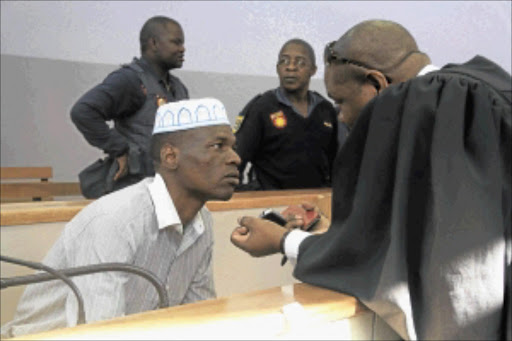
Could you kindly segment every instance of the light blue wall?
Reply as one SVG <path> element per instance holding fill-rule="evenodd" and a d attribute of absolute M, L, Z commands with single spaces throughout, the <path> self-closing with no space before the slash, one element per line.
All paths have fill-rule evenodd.
<path fill-rule="evenodd" d="M 2 166 L 52 166 L 54 171 L 54 179 L 61 181 L 78 181 L 77 176 L 78 172 L 97 159 L 104 156 L 102 152 L 88 144 L 72 123 L 69 114 L 72 105 L 79 97 L 117 67 L 116 65 L 90 63 L 8 55 L 1 55 L 1 122 L 0 129 L 1 147 L 0 158 Z M 191 98 L 212 97 L 220 99 L 225 105 L 231 122 L 247 102 L 258 93 L 278 86 L 277 76 L 238 75 L 222 73 L 178 70 L 174 72 L 188 87 Z M 313 79 L 310 88 L 325 95 L 324 85 L 321 79 Z"/>
<path fill-rule="evenodd" d="M 274 76 L 276 55 L 283 42 L 293 37 L 300 37 L 311 43 L 320 59 L 325 43 L 336 39 L 349 28 L 361 20 L 378 18 L 397 21 L 407 28 L 416 38 L 421 49 L 429 54 L 435 64 L 443 65 L 449 62 L 463 62 L 478 54 L 485 55 L 511 72 L 511 1 L 154 1 L 1 1 L 1 54 L 7 54 L 96 63 L 120 64 L 139 54 L 138 33 L 145 20 L 154 15 L 165 15 L 177 19 L 184 27 L 187 50 L 183 70 Z M 323 73 L 321 64 L 316 77 L 321 78 Z"/>
<path fill-rule="evenodd" d="M 103 154 L 89 145 L 70 122 L 69 110 L 78 97 L 103 79 L 109 71 L 139 55 L 138 33 L 143 22 L 153 15 L 164 15 L 176 18 L 185 30 L 187 50 L 183 69 L 175 71 L 189 88 L 192 97 L 214 96 L 222 99 L 232 119 L 254 95 L 278 84 L 275 69 L 276 55 L 283 42 L 293 37 L 301 37 L 312 44 L 320 61 L 324 43 L 338 38 L 345 30 L 364 19 L 383 18 L 400 22 L 416 37 L 420 48 L 428 53 L 435 64 L 442 65 L 448 62 L 462 62 L 477 54 L 484 54 L 510 72 L 511 66 L 511 2 L 419 1 L 363 1 L 359 2 L 339 1 L 261 1 L 257 2 L 187 1 L 144 2 L 134 1 L 1 1 L 1 166 L 53 166 L 55 180 L 76 181 L 80 170 Z M 319 69 L 310 86 L 325 95 L 322 78 L 323 66 L 319 62 Z"/>

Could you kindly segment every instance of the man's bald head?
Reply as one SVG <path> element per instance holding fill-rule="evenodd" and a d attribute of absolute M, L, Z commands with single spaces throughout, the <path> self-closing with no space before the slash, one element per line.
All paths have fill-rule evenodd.
<path fill-rule="evenodd" d="M 351 28 L 336 41 L 328 44 L 324 52 L 324 56 L 326 64 L 324 76 L 324 80 L 328 96 L 338 104 L 340 111 L 340 118 L 349 128 L 354 125 L 363 107 L 374 97 L 390 85 L 406 81 L 416 76 L 422 68 L 431 63 L 429 57 L 425 54 L 419 51 L 415 40 L 409 32 L 401 25 L 392 21 L 380 20 L 368 20 L 360 23 Z"/>
<path fill-rule="evenodd" d="M 393 83 L 406 80 L 415 76 L 422 67 L 430 62 L 428 56 L 418 50 L 417 44 L 413 36 L 402 26 L 395 22 L 384 20 L 367 20 L 356 25 L 348 31 L 334 44 L 333 49 L 340 57 L 360 62 L 384 73 L 392 79 Z"/>

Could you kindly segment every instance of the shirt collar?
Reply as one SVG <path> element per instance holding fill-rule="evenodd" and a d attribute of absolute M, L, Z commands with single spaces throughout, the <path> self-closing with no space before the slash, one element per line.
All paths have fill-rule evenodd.
<path fill-rule="evenodd" d="M 431 64 L 428 64 L 420 70 L 417 76 L 422 76 L 426 74 L 431 72 L 438 71 L 440 68 Z"/>
<path fill-rule="evenodd" d="M 142 68 L 148 72 L 149 72 L 154 75 L 155 78 L 164 83 L 169 83 L 169 85 L 172 81 L 171 77 L 169 72 L 168 71 L 164 77 L 165 78 L 161 78 L 154 72 L 149 63 L 145 58 L 141 56 L 139 59 L 135 58 L 138 61 Z"/>
<path fill-rule="evenodd" d="M 279 87 L 275 90 L 275 94 L 276 96 L 278 101 L 283 104 L 292 108 L 296 113 L 300 115 L 289 100 L 284 93 L 283 88 Z M 320 100 L 319 96 L 311 91 L 307 90 L 309 91 L 307 92 L 309 105 L 308 106 L 308 116 L 309 116 L 315 107 L 320 101 Z"/>
<path fill-rule="evenodd" d="M 152 181 L 147 184 L 148 189 L 155 208 L 155 212 L 159 229 L 163 229 L 169 227 L 174 227 L 178 233 L 183 234 L 183 227 L 170 194 L 164 181 L 160 174 L 156 173 L 156 174 Z M 199 211 L 190 224 L 199 235 L 203 233 L 204 229 L 204 224 Z"/>

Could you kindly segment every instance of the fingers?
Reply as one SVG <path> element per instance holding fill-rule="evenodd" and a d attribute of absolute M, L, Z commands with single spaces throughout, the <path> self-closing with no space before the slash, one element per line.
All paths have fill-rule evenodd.
<path fill-rule="evenodd" d="M 292 218 L 290 215 L 288 219 L 287 217 L 287 223 L 284 227 L 288 230 L 293 229 L 298 229 L 296 228 L 302 229 L 304 226 L 304 221 L 302 217 L 298 216 L 293 216 Z"/>
<path fill-rule="evenodd" d="M 247 216 L 243 216 L 238 218 L 238 222 L 240 226 L 243 226 L 247 228 L 253 226 L 255 222 L 255 218 L 253 217 Z"/>
<path fill-rule="evenodd" d="M 245 245 L 249 237 L 249 233 L 250 231 L 248 227 L 242 225 L 244 224 L 243 219 L 246 218 L 250 218 L 248 217 L 240 217 L 238 220 L 239 226 L 234 229 L 231 235 L 230 239 L 233 244 L 243 250 L 246 250 Z"/>
<path fill-rule="evenodd" d="M 114 181 L 116 181 L 121 178 L 125 176 L 128 172 L 127 156 L 126 154 L 121 156 L 116 159 L 118 164 L 119 168 L 118 172 L 114 175 Z"/>
<path fill-rule="evenodd" d="M 282 236 L 286 230 L 279 225 L 271 221 L 254 217 L 245 216 L 238 219 L 239 226 L 234 229 L 231 235 L 231 241 L 234 245 L 255 257 L 260 257 L 279 252 L 279 246 Z"/>
<path fill-rule="evenodd" d="M 325 215 L 320 208 L 316 205 L 309 202 L 304 202 L 301 204 L 303 208 L 307 211 L 314 211 L 318 212 L 318 213 L 321 217 L 325 217 Z"/>
<path fill-rule="evenodd" d="M 120 168 L 116 174 L 114 176 L 113 180 L 116 181 L 120 178 L 122 173 L 122 169 Z"/>
<path fill-rule="evenodd" d="M 330 222 L 326 217 L 322 216 L 321 215 L 320 221 L 311 228 L 309 232 L 313 233 L 314 234 L 320 234 L 324 233 L 328 230 L 330 226 Z"/>
<path fill-rule="evenodd" d="M 125 176 L 128 172 L 128 170 L 126 166 L 123 167 L 125 168 L 120 168 L 118 172 L 116 173 L 114 177 L 114 181 L 115 181 Z"/>
<path fill-rule="evenodd" d="M 244 227 L 238 227 L 236 228 L 235 228 L 231 235 L 231 242 L 236 246 L 242 249 L 245 249 L 242 247 L 244 242 L 248 239 L 249 235 L 248 234 L 248 229 Z"/>
<path fill-rule="evenodd" d="M 247 235 L 249 233 L 249 229 L 247 227 L 243 226 L 238 226 L 240 227 L 234 228 L 236 229 L 232 232 L 237 234 L 240 235 Z"/>
<path fill-rule="evenodd" d="M 318 210 L 317 206 L 309 202 L 304 202 L 300 205 L 307 211 Z"/>

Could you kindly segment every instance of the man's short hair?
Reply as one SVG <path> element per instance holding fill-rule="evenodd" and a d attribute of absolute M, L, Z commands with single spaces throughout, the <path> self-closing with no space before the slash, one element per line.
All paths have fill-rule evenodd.
<path fill-rule="evenodd" d="M 296 44 L 301 45 L 306 48 L 307 51 L 311 62 L 312 62 L 312 65 L 316 67 L 316 60 L 314 51 L 311 45 L 307 42 L 299 38 L 293 38 L 295 39 L 291 39 L 284 43 L 279 52 L 279 56 L 280 56 L 282 52 L 288 45 L 292 44 Z"/>
<path fill-rule="evenodd" d="M 153 135 L 150 142 L 150 156 L 156 169 L 161 162 L 160 155 L 161 148 L 166 144 L 170 144 L 177 147 L 183 146 L 182 145 L 183 136 L 186 131 L 179 131 L 175 132 L 157 134 Z"/>
<path fill-rule="evenodd" d="M 140 48 L 141 54 L 147 50 L 147 46 L 150 39 L 156 36 L 158 36 L 162 29 L 166 24 L 171 23 L 180 26 L 180 24 L 175 20 L 168 17 L 162 16 L 154 16 L 146 21 L 141 29 L 139 37 L 140 43 Z"/>

